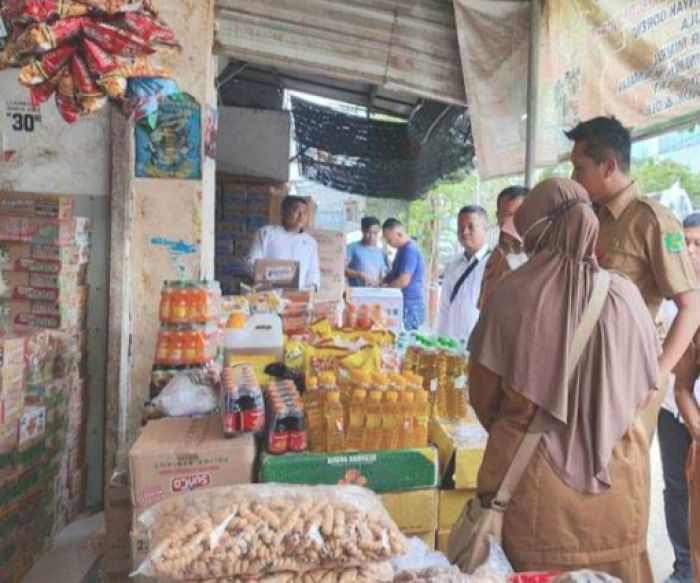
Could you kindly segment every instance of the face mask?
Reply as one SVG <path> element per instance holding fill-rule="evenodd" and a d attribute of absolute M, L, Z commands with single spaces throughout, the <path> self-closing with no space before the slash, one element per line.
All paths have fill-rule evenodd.
<path fill-rule="evenodd" d="M 528 258 L 524 251 L 519 253 L 510 253 L 506 255 L 506 260 L 511 270 L 516 270 L 527 262 Z"/>

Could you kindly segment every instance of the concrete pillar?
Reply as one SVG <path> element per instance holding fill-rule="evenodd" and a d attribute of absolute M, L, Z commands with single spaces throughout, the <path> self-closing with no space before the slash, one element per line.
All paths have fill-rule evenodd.
<path fill-rule="evenodd" d="M 134 179 L 134 151 L 133 126 L 116 113 L 114 118 L 112 141 L 112 249 L 108 379 L 107 434 L 105 472 L 111 474 L 117 452 L 138 434 L 143 402 L 148 399 L 150 378 L 158 327 L 158 305 L 163 280 L 176 279 L 177 273 L 173 257 L 165 247 L 153 243 L 154 237 L 181 241 L 194 246 L 194 253 L 178 258 L 188 266 L 194 278 L 213 278 L 215 190 L 215 163 L 205 157 L 202 181 Z M 206 124 L 208 106 L 217 107 L 214 83 L 217 67 L 212 52 L 214 32 L 214 0 L 156 0 L 155 4 L 162 17 L 174 30 L 183 47 L 183 53 L 161 60 L 171 66 L 181 91 L 191 94 L 202 107 L 202 126 Z"/>

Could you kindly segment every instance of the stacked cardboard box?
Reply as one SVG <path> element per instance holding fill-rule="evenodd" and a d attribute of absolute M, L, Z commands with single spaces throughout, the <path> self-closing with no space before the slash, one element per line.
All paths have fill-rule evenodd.
<path fill-rule="evenodd" d="M 54 534 L 64 526 L 69 518 L 69 504 L 77 486 L 70 483 L 84 479 L 71 472 L 68 409 L 72 387 L 70 372 L 72 355 L 67 344 L 68 337 L 62 332 L 43 330 L 14 329 L 9 327 L 0 331 L 0 376 L 3 380 L 2 405 L 7 413 L 0 422 L 2 445 L 0 452 L 0 554 L 0 582 L 14 583 L 22 578 L 47 546 Z"/>
<path fill-rule="evenodd" d="M 254 235 L 259 228 L 272 224 L 281 224 L 281 209 L 282 201 L 287 194 L 287 187 L 286 183 L 260 181 L 260 179 L 248 179 L 219 173 L 217 177 L 216 259 L 216 279 L 221 282 L 223 295 L 237 295 L 240 291 L 240 283 L 250 283 L 245 263 Z M 315 206 L 311 197 L 306 197 L 310 209 L 309 226 L 314 224 Z"/>
<path fill-rule="evenodd" d="M 459 518 L 466 504 L 476 496 L 478 474 L 482 463 L 488 436 L 484 428 L 477 422 L 467 423 L 432 419 L 430 431 L 430 440 L 438 448 L 441 468 L 441 488 L 439 492 L 439 528 L 437 536 L 437 549 L 446 553 L 449 533 Z"/>

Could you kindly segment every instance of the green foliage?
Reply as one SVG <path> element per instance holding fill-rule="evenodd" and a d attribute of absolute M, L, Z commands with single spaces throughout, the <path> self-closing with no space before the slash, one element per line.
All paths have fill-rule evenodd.
<path fill-rule="evenodd" d="M 694 207 L 700 206 L 700 172 L 695 172 L 689 167 L 671 160 L 660 160 L 656 158 L 647 158 L 643 160 L 637 160 L 633 161 L 632 175 L 645 193 L 651 193 L 668 189 L 676 182 L 680 182 L 681 187 L 687 192 L 691 199 Z"/>

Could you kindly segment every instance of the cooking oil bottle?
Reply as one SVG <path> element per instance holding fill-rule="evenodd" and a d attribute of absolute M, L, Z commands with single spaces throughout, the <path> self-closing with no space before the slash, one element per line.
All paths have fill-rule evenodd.
<path fill-rule="evenodd" d="M 397 448 L 398 444 L 398 434 L 400 426 L 399 409 L 398 405 L 399 393 L 393 390 L 386 392 L 383 402 L 382 437 L 381 450 L 392 450 Z"/>
<path fill-rule="evenodd" d="M 413 391 L 407 390 L 400 394 L 399 403 L 399 420 L 400 424 L 398 432 L 398 440 L 397 449 L 405 449 L 411 447 L 411 442 L 413 434 L 414 420 L 414 403 L 416 395 Z"/>
<path fill-rule="evenodd" d="M 317 452 L 323 451 L 325 444 L 325 438 L 326 434 L 324 408 L 321 398 L 318 377 L 307 378 L 306 385 L 306 389 L 303 396 L 303 400 L 307 419 L 308 443 L 308 450 Z"/>
<path fill-rule="evenodd" d="M 417 393 L 414 407 L 413 447 L 422 448 L 428 446 L 428 436 L 431 410 L 429 393 L 425 390 Z"/>
<path fill-rule="evenodd" d="M 330 452 L 336 452 L 343 451 L 345 447 L 344 414 L 339 391 L 333 390 L 326 394 L 325 413 L 326 443 L 325 451 Z"/>
<path fill-rule="evenodd" d="M 382 406 L 382 392 L 378 390 L 372 390 L 369 395 L 369 402 L 366 409 L 365 431 L 363 437 L 363 450 L 368 451 L 374 451 L 379 450 L 382 444 L 382 419 L 383 415 Z"/>
<path fill-rule="evenodd" d="M 346 432 L 346 448 L 349 450 L 363 450 L 363 437 L 365 432 L 367 399 L 367 391 L 361 388 L 354 391 L 348 409 Z"/>

